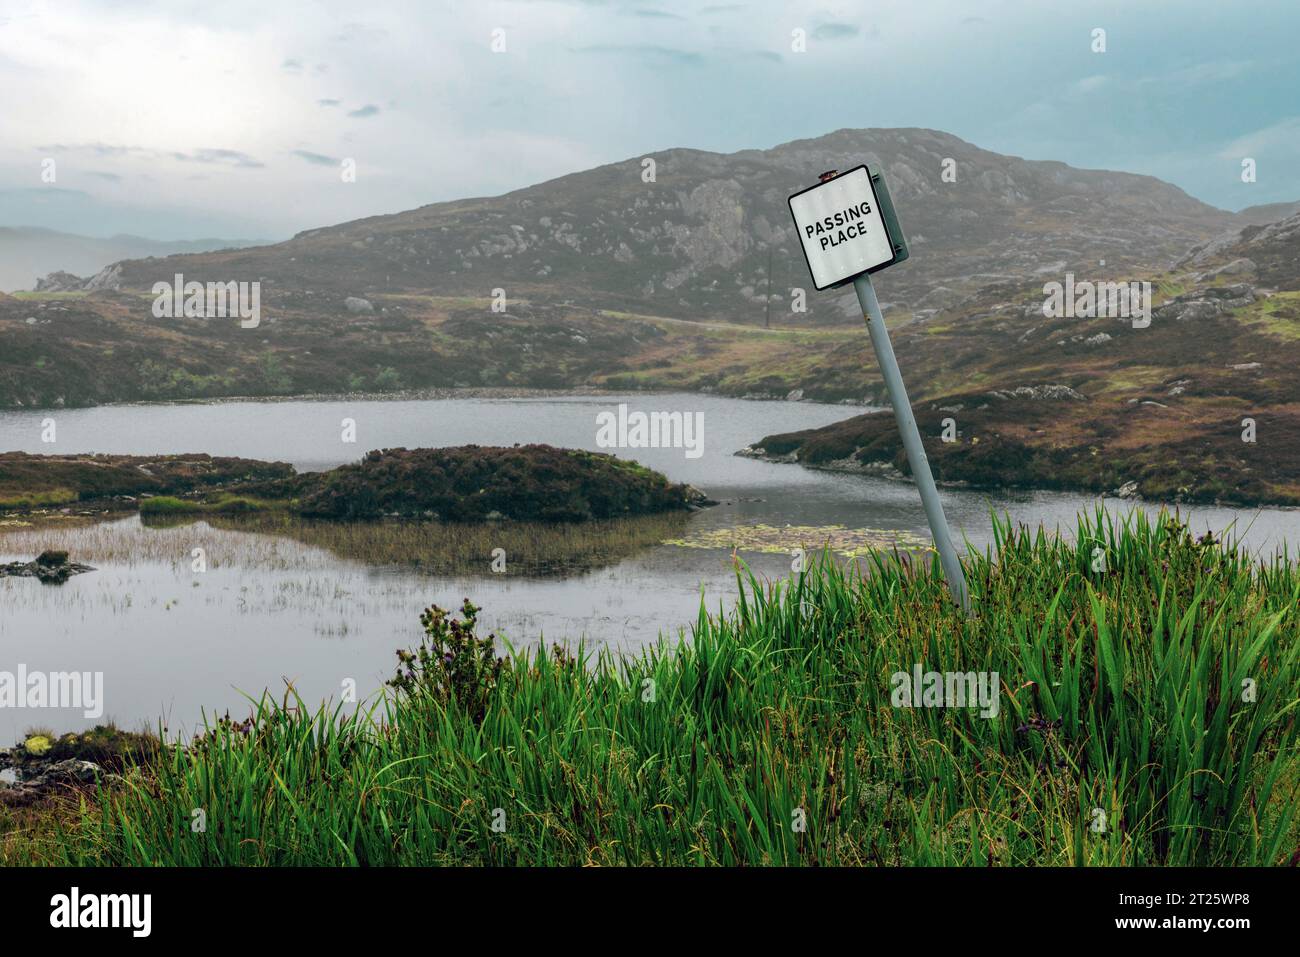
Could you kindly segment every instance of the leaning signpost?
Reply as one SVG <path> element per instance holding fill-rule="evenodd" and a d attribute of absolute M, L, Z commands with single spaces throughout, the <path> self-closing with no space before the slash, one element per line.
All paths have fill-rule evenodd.
<path fill-rule="evenodd" d="M 833 171 L 821 174 L 819 184 L 789 196 L 789 204 L 815 288 L 819 291 L 853 283 L 867 326 L 932 534 L 953 600 L 966 611 L 971 607 L 963 569 L 954 548 L 940 500 L 872 283 L 870 274 L 909 258 L 908 248 L 882 176 L 861 165 L 840 175 Z"/>

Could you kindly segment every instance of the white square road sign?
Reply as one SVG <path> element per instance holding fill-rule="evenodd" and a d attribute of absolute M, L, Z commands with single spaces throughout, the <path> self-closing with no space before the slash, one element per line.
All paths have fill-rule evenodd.
<path fill-rule="evenodd" d="M 896 252 L 884 220 L 868 168 L 863 165 L 790 196 L 789 204 L 815 287 L 820 291 L 896 262 Z"/>

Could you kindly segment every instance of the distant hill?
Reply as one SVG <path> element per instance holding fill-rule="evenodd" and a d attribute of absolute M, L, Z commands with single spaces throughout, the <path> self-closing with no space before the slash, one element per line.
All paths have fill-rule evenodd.
<path fill-rule="evenodd" d="M 1282 220 L 1300 212 L 1300 202 L 1285 202 L 1250 206 L 1239 211 L 1236 216 L 1242 226 L 1253 225 L 1264 225 Z"/>
<path fill-rule="evenodd" d="M 127 235 L 100 238 L 83 236 L 34 227 L 0 227 L 0 291 L 10 292 L 33 289 L 39 277 L 58 271 L 84 276 L 93 275 L 109 264 L 122 260 L 252 246 L 265 241 L 213 239 L 186 241 L 162 241 Z"/>
<path fill-rule="evenodd" d="M 950 313 L 902 325 L 893 336 L 900 363 L 917 386 L 911 395 L 931 466 L 940 480 L 973 487 L 1059 488 L 1205 503 L 1300 505 L 1300 212 L 1268 225 L 1251 225 L 1192 248 L 1171 271 L 1151 276 L 1154 303 L 1149 327 L 1118 318 L 1048 318 L 1042 313 L 1042 289 L 1030 283 L 991 285 Z M 759 437 L 745 454 L 822 469 L 899 477 L 909 469 L 890 413 L 872 413 L 804 432 Z M 819 368 L 824 380 L 836 357 L 832 352 Z"/>
<path fill-rule="evenodd" d="M 289 306 L 302 297 L 372 297 L 404 292 L 480 298 L 501 287 L 509 297 L 688 319 L 762 321 L 771 254 L 773 310 L 787 321 L 840 322 L 858 319 L 852 294 L 810 297 L 807 316 L 788 315 L 790 289 L 810 286 L 786 205 L 787 195 L 816 181 L 818 172 L 865 162 L 885 172 L 914 252 L 912 260 L 890 271 L 880 296 L 899 307 L 940 308 L 989 281 L 1076 270 L 1146 270 L 1162 268 L 1193 245 L 1253 221 L 1207 205 L 1157 178 L 1120 172 L 1075 169 L 1061 162 L 1027 160 L 984 150 L 947 133 L 910 128 L 844 130 L 767 149 L 724 154 L 674 148 L 583 171 L 496 197 L 459 200 L 303 232 L 277 245 L 122 264 L 121 287 L 142 290 L 178 271 L 198 281 L 262 280 L 264 293 Z M 654 160 L 654 182 L 643 181 L 644 159 Z M 945 159 L 955 162 L 956 182 L 944 180 Z"/>

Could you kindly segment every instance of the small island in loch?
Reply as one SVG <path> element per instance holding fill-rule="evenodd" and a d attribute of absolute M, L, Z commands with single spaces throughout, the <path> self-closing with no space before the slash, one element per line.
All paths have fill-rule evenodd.
<path fill-rule="evenodd" d="M 0 453 L 0 513 L 90 515 L 138 511 L 144 516 L 279 511 L 307 518 L 347 521 L 417 519 L 467 523 L 510 520 L 555 523 L 572 523 L 693 510 L 713 504 L 703 492 L 633 462 L 604 454 L 533 444 L 508 447 L 399 448 L 370 451 L 358 462 L 322 472 L 298 472 L 287 463 L 213 456 L 201 453 L 151 456 L 113 455 L 34 455 L 22 452 Z"/>

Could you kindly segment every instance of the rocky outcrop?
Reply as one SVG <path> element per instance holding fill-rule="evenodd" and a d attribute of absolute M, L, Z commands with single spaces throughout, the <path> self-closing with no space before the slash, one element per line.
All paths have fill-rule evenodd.
<path fill-rule="evenodd" d="M 121 731 L 112 725 L 100 725 L 86 731 L 67 733 L 59 736 L 40 732 L 32 734 L 12 748 L 0 748 L 0 804 L 11 806 L 27 806 L 61 795 L 72 795 L 115 784 L 156 753 L 159 747 L 157 739 L 145 734 Z"/>
<path fill-rule="evenodd" d="M 1245 278 L 1272 289 L 1289 290 L 1300 288 L 1294 265 L 1300 255 L 1300 212 L 1294 214 L 1265 225 L 1250 225 L 1237 232 L 1220 235 L 1209 242 L 1192 248 L 1179 262 L 1178 266 L 1209 267 L 1198 279 L 1210 279 L 1222 277 Z"/>
<path fill-rule="evenodd" d="M 84 291 L 108 290 L 116 291 L 122 286 L 122 263 L 116 263 L 107 266 L 84 283 L 83 287 Z"/>
<path fill-rule="evenodd" d="M 0 577 L 33 577 L 46 584 L 63 584 L 73 575 L 94 571 L 93 567 L 69 561 L 67 551 L 46 550 L 31 562 L 15 562 L 7 564 L 0 564 Z"/>
<path fill-rule="evenodd" d="M 10 806 L 24 806 L 44 800 L 57 793 L 73 790 L 93 789 L 107 776 L 103 769 L 93 762 L 72 758 L 62 760 L 37 763 L 22 769 L 0 769 L 0 802 Z M 5 776 L 3 770 L 9 770 L 9 775 Z"/>
<path fill-rule="evenodd" d="M 1237 309 L 1254 303 L 1258 297 L 1258 291 L 1248 283 L 1238 283 L 1233 285 L 1208 287 L 1195 290 L 1169 300 L 1154 309 L 1151 314 L 1154 320 L 1193 321 L 1202 321 L 1228 315 Z"/>
<path fill-rule="evenodd" d="M 39 293 L 51 293 L 77 291 L 83 290 L 87 280 L 65 271 L 57 271 L 37 280 L 35 290 Z"/>
<path fill-rule="evenodd" d="M 1062 384 L 1044 384 L 1033 386 L 1020 386 L 1012 389 L 994 390 L 987 393 L 989 397 L 1004 400 L 1024 399 L 1039 400 L 1059 400 L 1066 399 L 1078 401 L 1087 401 L 1087 397 L 1070 387 Z"/>
<path fill-rule="evenodd" d="M 35 291 L 39 293 L 111 291 L 117 291 L 122 286 L 123 263 L 116 263 L 105 267 L 92 277 L 85 279 L 65 271 L 56 271 L 36 280 Z"/>

